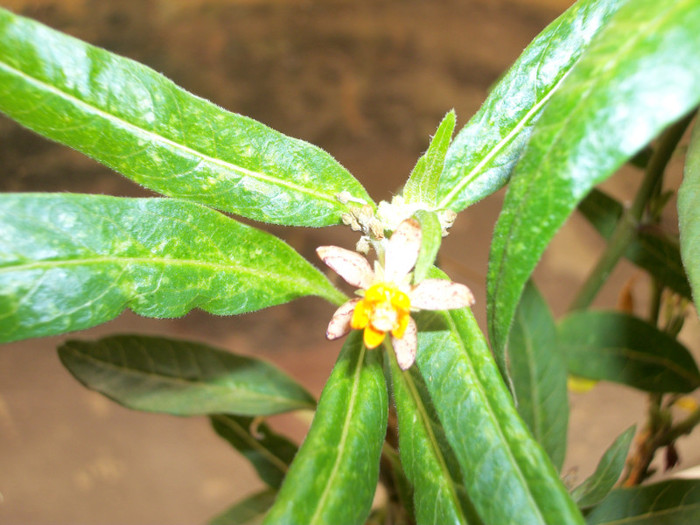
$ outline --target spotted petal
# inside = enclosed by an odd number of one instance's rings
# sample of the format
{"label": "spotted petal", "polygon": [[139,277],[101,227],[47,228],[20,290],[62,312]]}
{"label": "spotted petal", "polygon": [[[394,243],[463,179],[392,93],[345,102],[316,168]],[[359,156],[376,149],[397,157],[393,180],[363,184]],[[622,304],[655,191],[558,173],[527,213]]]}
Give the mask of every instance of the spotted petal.
{"label": "spotted petal", "polygon": [[406,370],[411,367],[415,361],[417,349],[417,327],[415,321],[410,317],[408,324],[402,338],[392,337],[392,344],[397,360],[399,366],[401,370]]}
{"label": "spotted petal", "polygon": [[355,287],[365,289],[371,285],[374,274],[369,263],[364,257],[357,253],[349,250],[334,246],[320,246],[316,251],[323,262],[337,273],[349,284]]}
{"label": "spotted petal", "polygon": [[410,301],[413,308],[428,310],[444,310],[460,308],[473,305],[475,301],[473,294],[469,288],[462,284],[440,279],[425,279],[418,284],[410,293]]}
{"label": "spotted petal", "polygon": [[385,280],[393,282],[400,282],[410,271],[416,263],[421,244],[421,231],[420,224],[414,219],[407,219],[402,222],[393,233],[388,243],[386,250],[385,263],[384,267],[385,271]]}
{"label": "spotted petal", "polygon": [[338,308],[332,317],[327,329],[326,334],[327,339],[334,340],[347,335],[351,330],[351,321],[355,307],[360,300],[359,298],[348,301]]}

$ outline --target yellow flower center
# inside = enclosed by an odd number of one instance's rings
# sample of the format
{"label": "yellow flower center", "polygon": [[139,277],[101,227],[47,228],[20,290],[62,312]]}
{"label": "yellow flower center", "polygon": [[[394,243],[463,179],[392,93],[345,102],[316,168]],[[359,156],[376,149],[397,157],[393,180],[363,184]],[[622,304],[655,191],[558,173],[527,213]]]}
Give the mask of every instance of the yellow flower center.
{"label": "yellow flower center", "polygon": [[363,336],[365,345],[369,348],[374,348],[382,343],[387,332],[391,332],[394,337],[399,338],[403,337],[410,318],[410,298],[393,283],[380,282],[374,284],[367,289],[364,296],[355,307],[351,321],[351,328],[364,330]]}

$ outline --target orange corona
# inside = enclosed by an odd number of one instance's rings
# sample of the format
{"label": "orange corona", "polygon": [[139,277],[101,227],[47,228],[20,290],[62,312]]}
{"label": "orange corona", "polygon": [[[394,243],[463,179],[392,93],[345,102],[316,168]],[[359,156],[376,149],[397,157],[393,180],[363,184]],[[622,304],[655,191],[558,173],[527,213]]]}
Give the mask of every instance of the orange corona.
{"label": "orange corona", "polygon": [[387,332],[391,332],[394,337],[399,339],[403,336],[410,319],[410,300],[407,294],[403,292],[393,283],[382,282],[371,285],[366,291],[364,297],[356,305],[353,312],[351,323],[352,329],[364,329],[363,339],[367,348],[374,348],[382,343]]}

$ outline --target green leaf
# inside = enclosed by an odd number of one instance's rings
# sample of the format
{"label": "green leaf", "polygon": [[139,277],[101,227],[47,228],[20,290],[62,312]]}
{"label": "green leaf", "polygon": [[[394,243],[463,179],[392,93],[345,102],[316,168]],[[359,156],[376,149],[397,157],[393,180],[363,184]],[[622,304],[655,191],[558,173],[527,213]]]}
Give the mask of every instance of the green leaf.
{"label": "green leaf", "polygon": [[65,194],[2,194],[0,198],[0,325],[0,338],[3,342],[62,333],[87,328],[114,319],[126,308],[146,317],[178,317],[195,308],[222,315],[244,313],[279,304],[307,295],[318,295],[339,304],[345,299],[319,271],[278,238],[235,221],[215,211],[196,204],[170,199],[131,199],[91,195]]}
{"label": "green leaf", "polygon": [[694,525],[700,522],[700,480],[669,480],[655,484],[627,489],[619,489],[611,492],[609,496],[587,516],[587,525]]}
{"label": "green leaf", "polygon": [[595,229],[601,236],[607,240],[611,237],[624,211],[623,205],[615,199],[603,191],[597,188],[593,188],[590,192],[578,205],[577,209]]}
{"label": "green leaf", "polygon": [[632,241],[625,251],[625,257],[640,268],[646,271],[661,283],[682,296],[691,299],[691,289],[682,262],[679,243],[677,239],[670,238],[663,231],[652,229],[643,229],[637,232],[637,238]]}
{"label": "green leaf", "polygon": [[73,376],[86,386],[131,409],[185,416],[225,413],[244,415],[268,415],[300,409],[314,409],[314,401],[311,395],[295,381],[273,366],[257,359],[237,355],[199,343],[155,337],[122,335],[104,338],[93,342],[72,340],[61,345],[58,350],[60,360]]}
{"label": "green leaf", "polygon": [[621,0],[583,0],[578,2],[544,30],[528,47],[495,87],[480,109],[458,134],[448,150],[444,170],[439,181],[437,209],[449,208],[457,212],[494,192],[506,183],[531,134],[533,126],[547,103],[596,34],[622,2]]}
{"label": "green leaf", "polygon": [[697,305],[700,298],[700,127],[696,125],[692,134],[685,165],[683,181],[678,192],[678,209],[680,236],[680,246],[682,259],[692,287],[693,296]]}
{"label": "green leaf", "polygon": [[364,523],[369,513],[379,474],[379,461],[387,423],[387,391],[381,363],[381,351],[367,350],[362,343],[361,331],[353,331],[349,336],[321,396],[311,428],[295,459],[281,488],[277,500],[264,521],[269,524],[288,523],[309,524],[341,523],[345,524]]}
{"label": "green leaf", "polygon": [[256,525],[261,524],[265,514],[272,505],[276,496],[277,492],[271,489],[266,490],[252,495],[237,503],[210,521],[208,525]]}
{"label": "green leaf", "polygon": [[605,452],[592,475],[572,491],[572,496],[581,509],[596,505],[608,495],[620,477],[625,466],[629,449],[635,434],[636,427],[632,426],[620,435]]}
{"label": "green leaf", "polygon": [[327,153],[305,142],[288,137],[246,117],[231,113],[178,87],[161,75],[141,64],[115,55],[48,28],[36,22],[0,9],[0,110],[23,125],[51,139],[77,149],[140,184],[165,195],[183,198],[260,221],[291,225],[322,226],[338,223],[346,208],[335,196],[348,191],[353,197],[371,202],[363,187]]}
{"label": "green leaf", "polygon": [[388,351],[393,391],[398,418],[400,459],[406,474],[414,488],[414,510],[416,523],[468,523],[467,512],[471,510],[462,482],[458,464],[450,448],[436,414],[423,380],[414,366],[404,373],[399,367],[393,352]]}
{"label": "green leaf", "polygon": [[434,212],[430,212],[423,210],[418,210],[414,215],[420,224],[421,228],[421,245],[417,261],[414,268],[413,277],[413,281],[417,283],[424,279],[435,261],[442,241],[442,229],[438,217]]}
{"label": "green leaf", "polygon": [[257,424],[252,417],[218,414],[209,417],[217,434],[226,440],[244,456],[249,460],[262,480],[275,490],[279,488],[297,451],[297,446],[283,436],[275,433],[264,423]]}
{"label": "green leaf", "polygon": [[[690,286],[681,261],[681,254],[678,244],[663,234],[652,230],[640,229],[625,251],[625,257],[632,262],[652,275],[659,281],[684,297],[691,298]],[[610,239],[616,225],[623,213],[623,207],[619,202],[600,190],[595,188],[578,204],[578,209],[584,216],[605,239]]]}
{"label": "green leaf", "polygon": [[551,97],[515,170],[494,234],[490,258],[487,291],[490,335],[499,364],[503,370],[505,348],[514,313],[524,286],[545,249],[557,230],[593,186],[605,179],[669,125],[688,112],[700,99],[700,4],[695,0],[660,2],[656,0],[637,0],[625,3],[595,37],[584,54]]}
{"label": "green leaf", "polygon": [[452,110],[444,116],[426,152],[418,161],[416,165],[404,187],[403,194],[407,203],[421,203],[432,209],[435,205],[437,198],[438,182],[443,169],[445,158],[456,123],[456,113]]}
{"label": "green leaf", "polygon": [[559,345],[566,354],[569,371],[574,375],[594,380],[612,381],[650,392],[689,392],[700,386],[700,373],[692,356],[686,348],[674,338],[641,319],[620,312],[608,311],[581,311],[569,315],[561,320],[558,325]]}
{"label": "green leaf", "polygon": [[583,523],[583,519],[543,449],[531,436],[525,424],[519,416],[484,338],[469,309],[462,309],[445,312],[422,312],[416,316],[419,325],[417,363],[446,436],[461,468],[464,485],[476,511],[484,523],[532,524],[541,523]]}
{"label": "green leaf", "polygon": [[558,470],[562,467],[565,456],[569,407],[568,403],[566,358],[557,346],[556,327],[548,306],[531,281],[526,287],[516,314],[510,341],[510,376],[518,402],[517,409],[535,438],[543,447]]}

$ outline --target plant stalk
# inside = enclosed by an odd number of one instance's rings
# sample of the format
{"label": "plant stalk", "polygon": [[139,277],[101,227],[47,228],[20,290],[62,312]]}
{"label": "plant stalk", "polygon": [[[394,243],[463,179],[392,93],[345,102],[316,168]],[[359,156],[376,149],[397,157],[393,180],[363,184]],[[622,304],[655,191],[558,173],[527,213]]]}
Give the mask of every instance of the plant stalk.
{"label": "plant stalk", "polygon": [[[657,450],[665,446],[671,446],[678,437],[691,431],[694,426],[700,423],[700,409],[696,410],[693,414],[676,425],[672,424],[670,405],[662,406],[662,396],[658,394],[649,394],[650,408],[646,429],[637,437],[634,450],[628,460],[628,467],[622,485],[626,487],[637,485],[649,476],[649,467]],[[666,166],[683,134],[696,112],[692,112],[669,128],[662,136],[657,150],[650,160],[644,179],[633,204],[626,213],[639,224],[647,206],[661,195],[663,176]],[[658,325],[662,299],[663,285],[655,279],[652,279],[652,294],[649,310],[649,322],[654,325]],[[651,219],[658,221],[658,216]]]}
{"label": "plant stalk", "polygon": [[588,308],[591,303],[630,244],[634,239],[648,204],[656,189],[660,187],[667,164],[694,115],[694,111],[666,129],[662,135],[646,169],[644,177],[631,206],[622,215],[601,257],[570,306],[569,311],[573,311]]}

